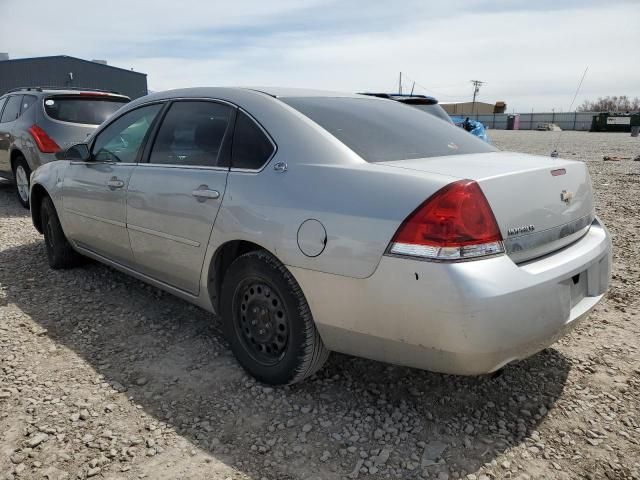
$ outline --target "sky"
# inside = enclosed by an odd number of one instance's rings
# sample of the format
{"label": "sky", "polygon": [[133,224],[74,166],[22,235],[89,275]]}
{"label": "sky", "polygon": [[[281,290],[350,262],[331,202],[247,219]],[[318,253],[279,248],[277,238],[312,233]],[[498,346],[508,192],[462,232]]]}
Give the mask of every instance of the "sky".
{"label": "sky", "polygon": [[0,0],[0,50],[15,58],[63,54],[88,59],[105,59],[112,65],[147,73],[149,89],[155,91],[190,86],[286,86],[342,91],[397,91],[399,72],[404,72],[403,91],[432,95],[442,102],[471,101],[473,90],[470,79],[484,80],[477,99],[485,102],[506,101],[509,111],[568,111],[584,70],[589,68],[573,109],[585,100],[608,95],[640,96],[640,0],[619,1],[565,0],[405,0],[401,2],[334,0],[239,0],[222,2],[215,0],[100,0]]}

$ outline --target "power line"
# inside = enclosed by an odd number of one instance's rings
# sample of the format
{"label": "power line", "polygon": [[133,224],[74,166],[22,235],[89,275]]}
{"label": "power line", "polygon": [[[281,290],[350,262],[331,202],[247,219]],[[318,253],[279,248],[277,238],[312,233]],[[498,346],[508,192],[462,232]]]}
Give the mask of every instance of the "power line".
{"label": "power line", "polygon": [[[435,93],[439,97],[443,97],[455,99],[459,99],[460,95],[449,95],[442,93],[438,92],[435,88],[429,88],[421,84],[405,73],[402,73],[402,78],[414,82],[416,86],[427,92],[431,92]],[[447,88],[446,86],[441,88]],[[456,85],[459,86],[460,84]]]}
{"label": "power line", "polygon": [[582,76],[573,98],[569,108],[569,111],[571,111],[573,107],[575,101],[578,95],[586,75],[588,70],[588,66],[587,66]]}
{"label": "power line", "polygon": [[[579,93],[587,73],[589,67],[587,66],[584,71],[574,95],[569,108],[570,112],[572,108]],[[551,156],[555,158],[559,155],[557,150],[563,131],[561,130],[558,135],[554,148],[551,154]]]}

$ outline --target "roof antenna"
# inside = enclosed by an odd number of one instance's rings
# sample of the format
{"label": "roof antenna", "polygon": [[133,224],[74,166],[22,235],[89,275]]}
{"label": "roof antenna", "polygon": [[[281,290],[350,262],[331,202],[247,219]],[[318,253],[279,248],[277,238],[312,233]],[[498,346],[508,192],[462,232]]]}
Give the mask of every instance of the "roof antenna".
{"label": "roof antenna", "polygon": [[[587,66],[582,76],[575,93],[572,101],[569,108],[569,113],[572,109],[575,101],[578,95],[582,85],[587,73],[589,67]],[[563,130],[561,130],[558,135],[554,148],[550,155],[551,157],[556,158],[559,156],[557,149],[559,143],[563,132]]]}

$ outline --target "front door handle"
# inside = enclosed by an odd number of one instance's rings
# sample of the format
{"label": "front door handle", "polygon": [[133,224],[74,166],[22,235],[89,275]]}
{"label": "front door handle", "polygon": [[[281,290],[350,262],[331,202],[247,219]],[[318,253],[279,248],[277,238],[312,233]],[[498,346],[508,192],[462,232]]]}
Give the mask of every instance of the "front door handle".
{"label": "front door handle", "polygon": [[199,202],[203,202],[209,199],[218,199],[220,196],[220,192],[216,190],[209,189],[207,185],[201,185],[197,189],[192,191],[192,196],[194,196]]}
{"label": "front door handle", "polygon": [[124,187],[125,182],[121,180],[114,176],[107,182],[107,186],[112,190],[118,189]]}

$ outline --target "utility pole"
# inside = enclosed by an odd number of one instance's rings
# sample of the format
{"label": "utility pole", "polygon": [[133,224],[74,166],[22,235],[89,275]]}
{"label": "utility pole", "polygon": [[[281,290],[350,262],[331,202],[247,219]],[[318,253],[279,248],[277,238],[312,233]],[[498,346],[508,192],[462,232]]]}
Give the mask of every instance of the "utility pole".
{"label": "utility pole", "polygon": [[399,75],[399,89],[398,91],[401,96],[402,92],[402,72],[400,72]]}
{"label": "utility pole", "polygon": [[472,110],[472,114],[475,110],[475,104],[477,95],[479,92],[480,88],[485,82],[478,80],[471,80],[471,84],[472,83],[474,88],[473,93]]}

